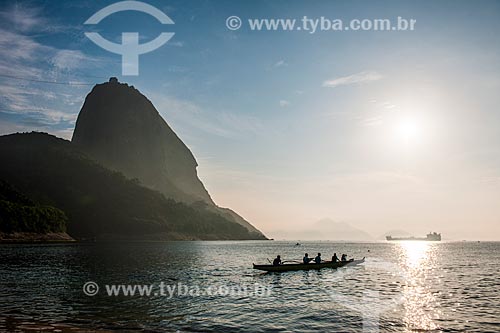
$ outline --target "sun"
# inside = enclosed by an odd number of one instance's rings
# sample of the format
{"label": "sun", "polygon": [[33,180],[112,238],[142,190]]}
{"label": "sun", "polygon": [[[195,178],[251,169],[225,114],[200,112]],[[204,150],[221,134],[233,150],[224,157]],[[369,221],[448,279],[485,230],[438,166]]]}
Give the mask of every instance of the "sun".
{"label": "sun", "polygon": [[405,144],[411,144],[416,143],[422,139],[423,134],[423,130],[421,122],[416,118],[410,116],[401,118],[396,121],[394,130],[395,134],[397,140]]}

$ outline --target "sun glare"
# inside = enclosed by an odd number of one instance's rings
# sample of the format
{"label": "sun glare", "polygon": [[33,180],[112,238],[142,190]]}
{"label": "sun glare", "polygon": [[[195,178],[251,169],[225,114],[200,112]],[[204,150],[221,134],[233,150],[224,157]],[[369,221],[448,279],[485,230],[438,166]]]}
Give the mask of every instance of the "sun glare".
{"label": "sun glare", "polygon": [[402,249],[403,255],[408,266],[412,267],[417,266],[421,263],[421,261],[425,260],[428,255],[429,247],[429,243],[422,241],[404,241],[400,244]]}
{"label": "sun glare", "polygon": [[407,144],[416,142],[420,140],[422,135],[422,127],[420,123],[417,119],[408,117],[400,119],[396,124],[395,129],[397,138]]}

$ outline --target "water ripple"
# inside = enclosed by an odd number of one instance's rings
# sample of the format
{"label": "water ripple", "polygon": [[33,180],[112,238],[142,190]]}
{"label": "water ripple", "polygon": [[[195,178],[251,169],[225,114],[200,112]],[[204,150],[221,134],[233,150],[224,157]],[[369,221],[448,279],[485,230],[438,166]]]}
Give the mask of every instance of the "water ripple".
{"label": "water ripple", "polygon": [[[0,331],[26,328],[51,330],[100,329],[111,331],[190,332],[361,332],[367,319],[379,321],[380,332],[500,332],[499,293],[500,243],[353,243],[303,242],[300,249],[290,246],[290,242],[168,242],[154,243],[78,244],[58,246],[36,245],[0,245]],[[257,284],[270,290],[270,295],[202,295],[166,297],[113,297],[102,295],[86,297],[81,288],[86,281],[94,281],[100,284],[156,284],[162,281],[169,285],[182,284],[204,288],[212,286],[253,286]],[[321,252],[327,257],[334,252],[345,253],[357,258],[367,256],[367,262],[362,266],[336,270],[304,271],[275,274],[262,274],[251,269],[251,262],[263,263],[277,254],[289,260],[302,258],[303,252]]]}

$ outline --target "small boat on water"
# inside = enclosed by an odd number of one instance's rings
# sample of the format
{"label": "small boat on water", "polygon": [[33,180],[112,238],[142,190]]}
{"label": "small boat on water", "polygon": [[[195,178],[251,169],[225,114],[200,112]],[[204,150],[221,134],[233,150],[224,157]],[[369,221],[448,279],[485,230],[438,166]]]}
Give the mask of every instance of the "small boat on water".
{"label": "small boat on water", "polygon": [[433,232],[428,234],[427,234],[425,238],[419,237],[398,237],[386,236],[386,240],[389,241],[441,241],[441,234],[439,233]]}
{"label": "small boat on water", "polygon": [[352,259],[348,261],[341,261],[335,262],[329,261],[317,264],[313,263],[305,264],[301,263],[283,264],[276,266],[270,264],[266,265],[257,265],[253,264],[253,268],[259,270],[270,272],[284,272],[288,271],[309,270],[317,270],[325,268],[334,268],[334,269],[348,265],[357,265],[362,263],[366,260],[363,258],[359,260]]}

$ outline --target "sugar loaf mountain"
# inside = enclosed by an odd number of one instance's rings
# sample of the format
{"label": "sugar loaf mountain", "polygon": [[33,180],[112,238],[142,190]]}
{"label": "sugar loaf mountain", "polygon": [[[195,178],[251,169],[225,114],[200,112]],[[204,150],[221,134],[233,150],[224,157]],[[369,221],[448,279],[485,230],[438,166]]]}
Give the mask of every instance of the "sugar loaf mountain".
{"label": "sugar loaf mountain", "polygon": [[192,240],[267,239],[264,235],[243,218],[230,209],[217,206],[196,174],[197,162],[189,149],[163,119],[150,101],[136,89],[113,78],[109,82],[96,85],[87,96],[78,117],[72,140],[68,141],[45,133],[19,133],[0,136],[0,240],[6,241],[22,239],[39,240],[44,238],[36,235],[56,235],[56,239],[105,240],[139,239],[144,240]]}

